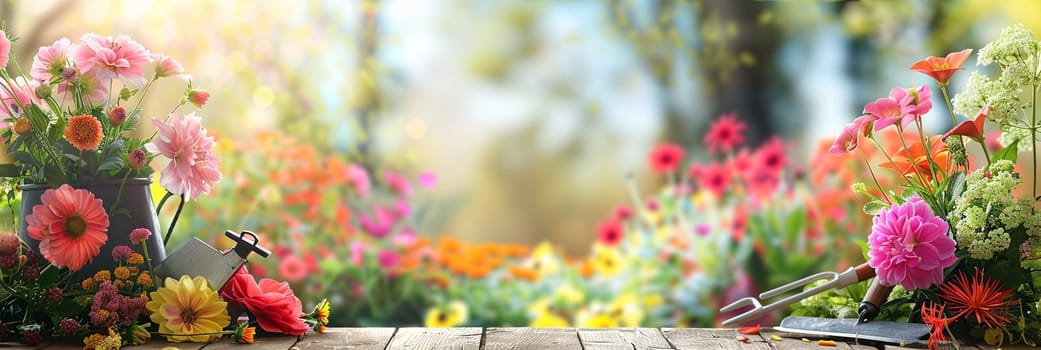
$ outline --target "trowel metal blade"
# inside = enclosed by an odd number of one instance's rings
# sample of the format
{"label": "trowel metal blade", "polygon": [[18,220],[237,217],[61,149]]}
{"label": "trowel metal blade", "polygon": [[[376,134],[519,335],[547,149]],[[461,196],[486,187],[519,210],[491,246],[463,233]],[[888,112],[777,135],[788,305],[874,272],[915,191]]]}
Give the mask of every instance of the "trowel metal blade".
{"label": "trowel metal blade", "polygon": [[894,344],[911,344],[929,334],[929,326],[924,324],[883,321],[873,321],[857,325],[857,319],[852,318],[846,319],[838,319],[796,316],[790,316],[781,321],[780,326],[774,327],[775,330],[790,333],[817,336],[855,339],[876,341]]}

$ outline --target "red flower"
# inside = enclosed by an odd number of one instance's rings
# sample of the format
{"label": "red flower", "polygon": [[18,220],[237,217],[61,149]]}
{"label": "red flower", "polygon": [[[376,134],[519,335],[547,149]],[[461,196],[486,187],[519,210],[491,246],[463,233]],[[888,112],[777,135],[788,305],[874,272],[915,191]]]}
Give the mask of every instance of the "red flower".
{"label": "red flower", "polygon": [[742,133],[746,125],[738,120],[736,114],[730,113],[721,116],[710,125],[709,130],[704,139],[705,144],[708,148],[709,152],[714,152],[715,150],[730,151],[737,145],[744,141]]}
{"label": "red flower", "polygon": [[674,144],[662,144],[655,147],[650,154],[650,167],[656,172],[660,173],[673,172],[677,170],[683,158],[685,153],[683,148]]}
{"label": "red flower", "polygon": [[704,168],[700,177],[696,179],[701,189],[709,191],[716,195],[718,197],[722,197],[724,193],[730,185],[732,178],[729,170],[725,164],[713,164]]}
{"label": "red flower", "polygon": [[924,323],[930,326],[930,335],[928,345],[930,349],[938,349],[940,341],[946,341],[946,336],[944,331],[947,327],[955,318],[944,318],[944,305],[934,303],[927,306],[923,304],[921,311],[921,316]]}
{"label": "red flower", "polygon": [[966,136],[982,144],[984,141],[985,136],[984,131],[984,124],[986,117],[989,112],[989,105],[985,105],[979,112],[975,120],[969,121],[965,121],[959,124],[942,136],[942,140],[946,140],[950,136],[955,135]]}
{"label": "red flower", "polygon": [[973,276],[970,280],[964,271],[960,271],[953,279],[939,286],[940,290],[939,296],[948,301],[951,311],[957,312],[955,319],[965,316],[973,316],[977,324],[985,325],[989,328],[996,328],[1001,327],[1008,323],[1009,319],[1007,312],[1011,306],[1009,297],[1013,291],[1008,289],[1000,289],[999,281],[985,277],[977,267]]}
{"label": "red flower", "polygon": [[301,318],[304,314],[302,310],[302,303],[294,294],[286,282],[279,282],[269,279],[261,279],[259,283],[244,268],[240,268],[220,291],[222,298],[230,303],[245,307],[257,320],[260,327],[269,332],[283,333],[290,335],[303,335],[310,328]]}
{"label": "red flower", "polygon": [[623,205],[619,205],[615,210],[615,219],[622,221],[626,220],[632,216],[632,210],[627,206]]}
{"label": "red flower", "polygon": [[598,228],[598,240],[603,243],[609,246],[617,246],[621,241],[624,231],[621,222],[616,219],[612,218],[600,224]]}
{"label": "red flower", "polygon": [[787,164],[788,159],[785,155],[785,148],[779,138],[773,137],[760,147],[757,152],[757,164],[759,168],[769,170],[776,173],[780,173]]}
{"label": "red flower", "polygon": [[945,58],[930,56],[923,60],[914,63],[909,70],[920,72],[934,78],[941,85],[946,85],[953,74],[957,71],[963,69],[962,66],[971,54],[972,49],[966,49],[961,51],[948,54]]}

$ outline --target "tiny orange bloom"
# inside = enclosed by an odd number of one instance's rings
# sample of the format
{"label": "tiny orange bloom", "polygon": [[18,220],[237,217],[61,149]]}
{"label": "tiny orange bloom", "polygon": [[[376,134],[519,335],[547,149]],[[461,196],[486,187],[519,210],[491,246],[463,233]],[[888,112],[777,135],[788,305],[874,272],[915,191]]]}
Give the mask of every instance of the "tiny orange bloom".
{"label": "tiny orange bloom", "polygon": [[539,276],[538,272],[533,269],[520,266],[509,266],[508,269],[512,276],[518,279],[527,281],[532,282],[536,282],[539,280]]}
{"label": "tiny orange bloom", "polygon": [[95,117],[88,115],[78,115],[70,118],[64,132],[65,139],[73,146],[82,151],[89,151],[97,149],[104,136],[101,123]]}
{"label": "tiny orange bloom", "polygon": [[972,49],[966,49],[961,51],[948,54],[945,58],[930,56],[923,60],[914,63],[909,70],[921,72],[935,79],[942,85],[946,85],[953,74],[957,71],[963,69],[962,66],[971,54]]}

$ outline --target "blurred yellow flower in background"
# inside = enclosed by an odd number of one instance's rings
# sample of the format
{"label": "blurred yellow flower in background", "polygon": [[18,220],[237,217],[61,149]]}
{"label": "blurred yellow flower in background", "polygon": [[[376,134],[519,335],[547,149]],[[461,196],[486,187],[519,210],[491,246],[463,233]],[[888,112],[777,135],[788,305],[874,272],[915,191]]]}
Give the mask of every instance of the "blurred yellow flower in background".
{"label": "blurred yellow flower in background", "polygon": [[602,276],[613,276],[619,273],[622,269],[622,259],[621,254],[618,249],[599,244],[594,246],[593,252],[594,258],[593,262],[595,270]]}
{"label": "blurred yellow flower in background", "polygon": [[443,328],[456,326],[465,323],[468,317],[468,309],[465,303],[458,301],[452,301],[447,306],[430,308],[427,312],[424,323],[425,327]]}

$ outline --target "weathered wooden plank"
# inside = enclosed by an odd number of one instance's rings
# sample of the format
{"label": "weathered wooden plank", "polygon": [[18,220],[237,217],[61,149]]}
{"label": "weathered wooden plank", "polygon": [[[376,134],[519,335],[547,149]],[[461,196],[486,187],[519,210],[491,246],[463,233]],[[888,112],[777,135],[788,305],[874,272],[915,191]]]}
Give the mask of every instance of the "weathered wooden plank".
{"label": "weathered wooden plank", "polygon": [[717,350],[740,349],[744,350],[751,349],[758,349],[767,350],[772,348],[760,335],[746,335],[750,339],[749,343],[745,343],[735,340],[739,333],[733,329],[704,329],[682,328],[663,328],[662,333],[672,346],[678,349],[704,350],[713,349]]}
{"label": "weathered wooden plank", "polygon": [[582,348],[577,331],[573,328],[488,328],[484,340],[484,349],[493,350],[541,350],[548,349],[581,350]]}
{"label": "weathered wooden plank", "polygon": [[[254,338],[255,343],[252,345],[257,349],[290,349],[297,343],[300,338],[293,336],[288,336],[274,335],[272,336],[258,336]],[[206,345],[203,349],[210,350],[220,350],[231,349],[242,350],[242,344],[238,344],[229,338],[225,338],[220,341]],[[163,344],[166,346],[173,346],[183,350],[180,344]]]}
{"label": "weathered wooden plank", "polygon": [[660,330],[653,328],[620,328],[616,329],[579,329],[578,333],[582,346],[586,350],[629,349],[647,349],[651,350],[656,349],[672,349],[672,347],[662,334]]}
{"label": "weathered wooden plank", "polygon": [[399,328],[387,348],[390,349],[479,349],[483,334],[482,329],[477,327],[455,328],[420,328]]}
{"label": "weathered wooden plank", "polygon": [[[887,345],[883,348],[886,350],[919,350],[927,347],[926,343],[922,342],[922,343],[909,344],[904,346],[892,345]],[[982,348],[972,345],[961,344],[960,348],[955,346],[953,343],[946,342],[939,345],[939,349],[946,350],[953,350],[957,349],[964,350],[977,350]],[[1003,350],[1016,349],[1017,348],[1012,348],[1002,347]]]}
{"label": "weathered wooden plank", "polygon": [[329,328],[325,333],[307,336],[297,342],[296,347],[303,349],[361,349],[382,350],[386,348],[394,334],[396,330],[395,328]]}
{"label": "weathered wooden plank", "polygon": [[[170,347],[174,347],[183,350],[196,350],[201,349],[209,345],[208,343],[195,343],[187,342],[179,343],[167,342],[164,337],[158,336],[153,336],[151,341],[143,345],[128,347],[124,347],[124,349],[139,350],[159,350]],[[49,346],[46,350],[53,350]],[[228,341],[230,340],[221,340],[217,342]],[[80,349],[82,349],[81,345]]]}

